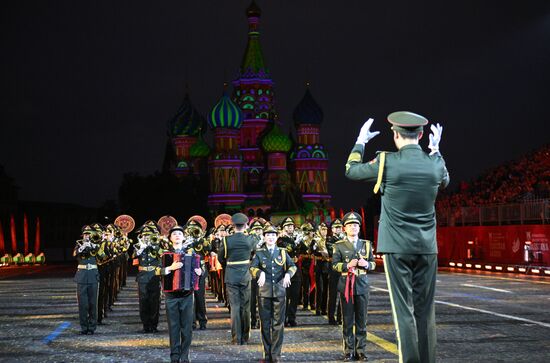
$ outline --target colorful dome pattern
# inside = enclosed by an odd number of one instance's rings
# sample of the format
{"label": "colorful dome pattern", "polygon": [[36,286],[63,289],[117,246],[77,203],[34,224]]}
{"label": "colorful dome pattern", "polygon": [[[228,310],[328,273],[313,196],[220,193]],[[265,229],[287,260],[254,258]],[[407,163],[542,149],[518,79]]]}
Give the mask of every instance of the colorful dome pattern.
{"label": "colorful dome pattern", "polygon": [[200,158],[207,157],[210,153],[210,148],[208,144],[206,143],[202,137],[200,137],[197,141],[196,143],[195,143],[190,147],[189,154],[191,158]]}
{"label": "colorful dome pattern", "polygon": [[300,102],[296,107],[293,114],[293,119],[296,125],[303,124],[315,124],[320,125],[323,120],[323,112],[321,108],[317,103],[311,94],[311,93],[308,87],[304,96]]}
{"label": "colorful dome pattern", "polygon": [[292,146],[292,142],[288,136],[283,133],[277,124],[274,124],[272,128],[263,138],[261,143],[262,147],[265,151],[269,153],[280,152],[287,153],[291,150]]}
{"label": "colorful dome pattern", "polygon": [[175,115],[168,123],[168,132],[171,137],[182,136],[197,136],[206,123],[205,119],[196,109],[191,102],[189,95],[186,94],[183,101]]}
{"label": "colorful dome pattern", "polygon": [[241,109],[230,99],[228,95],[224,92],[223,96],[213,108],[210,114],[209,123],[212,128],[231,128],[238,129],[241,127],[243,120],[243,115]]}

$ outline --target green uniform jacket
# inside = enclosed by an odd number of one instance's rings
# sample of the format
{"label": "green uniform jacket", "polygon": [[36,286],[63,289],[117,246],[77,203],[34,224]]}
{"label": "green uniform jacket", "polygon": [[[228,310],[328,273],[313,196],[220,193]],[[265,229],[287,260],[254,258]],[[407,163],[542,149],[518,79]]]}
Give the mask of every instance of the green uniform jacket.
{"label": "green uniform jacket", "polygon": [[265,283],[262,287],[258,287],[260,297],[266,297],[270,298],[286,296],[286,289],[283,285],[284,276],[287,272],[291,278],[296,271],[296,266],[284,248],[275,247],[273,257],[268,249],[264,248],[257,250],[250,267],[250,271],[253,277],[255,278],[259,277],[260,270],[265,273]]}
{"label": "green uniform jacket", "polygon": [[225,283],[234,284],[243,284],[251,280],[249,269],[251,252],[255,249],[256,244],[256,240],[254,237],[240,233],[235,233],[235,234],[225,237],[220,247],[220,252],[218,256],[220,263],[226,262],[225,277]]}
{"label": "green uniform jacket", "polygon": [[[449,182],[449,175],[442,157],[438,152],[431,156],[424,152],[418,144],[404,146],[397,152],[387,153],[382,178],[382,183],[380,188],[382,205],[379,226],[377,252],[382,253],[425,254],[437,254],[435,202],[438,190],[447,186]],[[349,157],[346,166],[346,175],[349,179],[375,182],[378,176],[380,161],[380,154],[374,159],[367,163],[362,163],[364,146],[356,143]]]}
{"label": "green uniform jacket", "polygon": [[[374,270],[376,267],[372,250],[372,245],[371,241],[359,239],[358,244],[358,249],[355,250],[354,245],[346,238],[335,243],[333,249],[332,262],[332,268],[336,271],[342,273],[338,282],[337,290],[342,293],[346,290],[345,289],[348,268],[347,267],[348,262],[354,259],[358,259],[362,258],[368,261],[368,265],[363,267],[357,265],[354,269],[365,272]],[[354,295],[360,295],[367,294],[369,288],[367,274],[361,273],[355,277]]]}

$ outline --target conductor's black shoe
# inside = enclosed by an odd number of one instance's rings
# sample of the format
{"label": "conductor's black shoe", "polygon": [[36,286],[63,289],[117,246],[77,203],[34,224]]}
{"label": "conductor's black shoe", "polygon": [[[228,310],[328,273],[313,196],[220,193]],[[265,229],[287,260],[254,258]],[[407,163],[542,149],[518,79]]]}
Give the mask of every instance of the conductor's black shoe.
{"label": "conductor's black shoe", "polygon": [[357,361],[368,361],[368,360],[367,356],[363,353],[358,353],[355,358],[356,358]]}
{"label": "conductor's black shoe", "polygon": [[353,361],[354,358],[352,353],[346,353],[345,355],[344,353],[343,361],[349,362],[347,361]]}

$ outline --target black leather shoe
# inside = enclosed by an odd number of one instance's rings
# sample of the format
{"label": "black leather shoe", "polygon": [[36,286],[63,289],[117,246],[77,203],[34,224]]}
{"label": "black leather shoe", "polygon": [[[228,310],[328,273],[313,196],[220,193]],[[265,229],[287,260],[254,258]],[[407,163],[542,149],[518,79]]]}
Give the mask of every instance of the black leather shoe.
{"label": "black leather shoe", "polygon": [[150,331],[152,333],[157,333],[160,331],[155,327],[153,328],[151,328]]}
{"label": "black leather shoe", "polygon": [[337,324],[336,320],[330,320],[330,318],[328,323],[331,325],[337,325]]}
{"label": "black leather shoe", "polygon": [[360,354],[357,354],[355,358],[356,358],[357,361],[368,361],[368,360],[367,356],[363,353],[358,353]]}
{"label": "black leather shoe", "polygon": [[198,329],[202,330],[206,330],[206,326],[207,325],[203,324],[199,326],[201,327]]}
{"label": "black leather shoe", "polygon": [[298,324],[297,325],[296,321],[289,321],[289,326],[292,327],[296,327]]}
{"label": "black leather shoe", "polygon": [[345,355],[344,353],[343,361],[349,362],[347,361],[353,361],[354,358],[352,353],[346,353]]}
{"label": "black leather shoe", "polygon": [[84,330],[80,331],[80,334],[83,335],[87,335],[88,333],[88,331],[87,330]]}
{"label": "black leather shoe", "polygon": [[93,335],[94,335],[94,332],[96,332],[92,330],[88,330],[88,334]]}
{"label": "black leather shoe", "polygon": [[321,316],[321,312],[320,311],[316,311],[315,314],[317,316]]}

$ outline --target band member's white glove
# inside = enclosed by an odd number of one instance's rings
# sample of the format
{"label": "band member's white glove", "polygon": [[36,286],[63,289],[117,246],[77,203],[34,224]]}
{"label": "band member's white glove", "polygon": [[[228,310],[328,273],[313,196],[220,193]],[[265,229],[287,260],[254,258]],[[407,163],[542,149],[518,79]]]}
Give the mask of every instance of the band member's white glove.
{"label": "band member's white glove", "polygon": [[431,151],[429,155],[432,155],[439,151],[439,144],[441,140],[442,132],[443,128],[439,123],[436,125],[431,124],[430,128],[432,132],[429,136],[429,146],[428,146]]}
{"label": "band member's white glove", "polygon": [[372,125],[374,120],[371,118],[369,118],[362,127],[360,131],[359,135],[357,139],[356,144],[359,144],[364,145],[369,141],[380,133],[379,131],[370,132],[370,128]]}
{"label": "band member's white glove", "polygon": [[196,275],[199,276],[202,274],[202,269],[200,268],[195,268],[194,270]]}
{"label": "band member's white glove", "polygon": [[265,277],[265,272],[263,271],[261,271],[260,276],[259,275],[257,283],[259,287],[262,287],[265,283],[266,275]]}
{"label": "band member's white glove", "polygon": [[283,284],[284,287],[287,288],[291,285],[291,278],[289,274],[287,272],[284,277]]}

